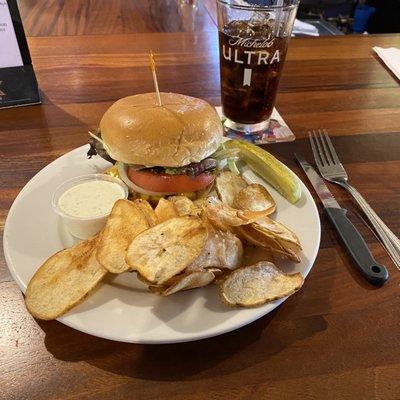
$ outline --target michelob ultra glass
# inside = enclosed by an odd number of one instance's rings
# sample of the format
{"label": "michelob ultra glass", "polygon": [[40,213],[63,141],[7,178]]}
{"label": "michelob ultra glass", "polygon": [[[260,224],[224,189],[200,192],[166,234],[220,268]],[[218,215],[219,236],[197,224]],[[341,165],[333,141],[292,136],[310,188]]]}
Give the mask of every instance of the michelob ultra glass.
{"label": "michelob ultra glass", "polygon": [[217,0],[218,11],[221,91],[221,96],[223,111],[227,119],[225,124],[228,128],[249,133],[266,129],[274,106],[278,86],[298,6],[299,0],[260,0],[256,1],[230,0]]}

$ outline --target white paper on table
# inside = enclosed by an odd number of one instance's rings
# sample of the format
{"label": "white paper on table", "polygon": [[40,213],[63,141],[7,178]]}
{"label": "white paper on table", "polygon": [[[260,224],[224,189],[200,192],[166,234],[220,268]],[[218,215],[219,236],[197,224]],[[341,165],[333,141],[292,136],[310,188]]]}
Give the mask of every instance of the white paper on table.
{"label": "white paper on table", "polygon": [[319,32],[317,28],[313,25],[309,23],[304,22],[297,19],[295,19],[294,25],[293,29],[292,34],[302,34],[310,36],[319,36]]}
{"label": "white paper on table", "polygon": [[22,66],[23,63],[13,24],[11,18],[10,12],[8,6],[7,1],[3,0],[0,0],[0,68]]}
{"label": "white paper on table", "polygon": [[397,77],[399,80],[400,78],[400,49],[394,48],[383,48],[375,46],[373,49],[388,67]]}

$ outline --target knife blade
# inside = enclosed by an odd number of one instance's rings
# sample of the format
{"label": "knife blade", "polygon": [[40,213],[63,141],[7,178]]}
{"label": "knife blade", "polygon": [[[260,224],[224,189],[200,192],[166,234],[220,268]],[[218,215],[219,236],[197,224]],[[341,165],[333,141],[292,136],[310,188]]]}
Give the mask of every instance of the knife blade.
{"label": "knife blade", "polygon": [[378,263],[374,258],[360,233],[347,217],[347,209],[341,208],[336,200],[326,185],[323,180],[315,170],[301,155],[294,153],[296,159],[304,171],[320,199],[329,218],[342,240],[345,246],[352,258],[356,266],[365,279],[371,283],[377,285],[381,285],[386,282],[389,276],[386,267]]}
{"label": "knife blade", "polygon": [[323,204],[325,208],[330,207],[337,208],[341,208],[340,206],[326,185],[323,180],[311,165],[303,158],[298,154],[295,153],[295,156],[300,165],[303,169]]}

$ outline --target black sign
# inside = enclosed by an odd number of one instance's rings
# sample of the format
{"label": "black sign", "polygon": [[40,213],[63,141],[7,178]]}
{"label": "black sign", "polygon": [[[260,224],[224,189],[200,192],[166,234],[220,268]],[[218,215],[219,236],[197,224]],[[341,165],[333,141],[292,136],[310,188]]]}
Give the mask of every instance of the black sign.
{"label": "black sign", "polygon": [[23,105],[40,103],[40,98],[36,79],[21,19],[16,0],[0,0],[0,108],[19,106]]}

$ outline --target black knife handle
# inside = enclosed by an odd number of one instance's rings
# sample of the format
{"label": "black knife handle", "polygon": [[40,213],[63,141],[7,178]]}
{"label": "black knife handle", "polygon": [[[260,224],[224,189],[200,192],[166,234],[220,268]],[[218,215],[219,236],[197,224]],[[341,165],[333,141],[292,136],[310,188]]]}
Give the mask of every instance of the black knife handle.
{"label": "black knife handle", "polygon": [[326,213],[335,227],[350,254],[359,270],[366,280],[375,285],[381,285],[387,281],[389,274],[386,267],[376,262],[360,233],[346,216],[347,210],[339,208],[326,208]]}

